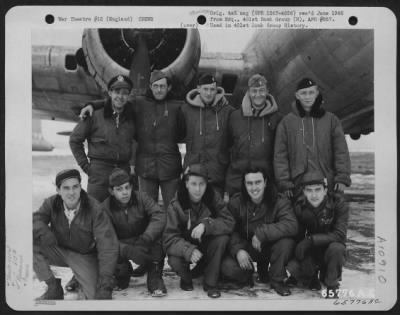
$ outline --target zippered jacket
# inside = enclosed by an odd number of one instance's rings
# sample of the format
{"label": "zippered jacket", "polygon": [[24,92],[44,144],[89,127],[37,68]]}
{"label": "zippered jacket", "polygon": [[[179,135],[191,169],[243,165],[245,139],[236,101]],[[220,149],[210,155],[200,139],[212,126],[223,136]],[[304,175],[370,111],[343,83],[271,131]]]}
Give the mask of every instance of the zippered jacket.
{"label": "zippered jacket", "polygon": [[[182,171],[181,155],[177,144],[183,142],[185,131],[185,124],[181,109],[183,102],[173,100],[169,97],[161,101],[155,100],[150,91],[145,97],[130,97],[129,105],[134,115],[136,131],[135,138],[137,143],[136,160],[135,170],[136,174],[144,178],[163,180],[170,180],[179,177]],[[93,106],[96,111],[104,107],[106,101],[100,100],[87,103]]]}
{"label": "zippered jacket", "polygon": [[185,118],[186,134],[185,143],[186,141],[186,156],[185,154],[183,169],[192,164],[204,164],[207,169],[211,182],[220,182],[224,183],[225,179],[226,171],[229,161],[228,132],[228,120],[230,115],[234,108],[229,105],[225,97],[223,88],[218,87],[216,96],[213,103],[207,107],[202,101],[197,89],[192,90],[187,93],[186,100],[187,104],[182,106],[182,112]]}
{"label": "zippered jacket", "polygon": [[[314,110],[310,115],[306,115],[299,104],[293,106],[293,111],[283,118],[277,129],[275,145],[274,160],[274,165],[275,177],[278,183],[278,187],[280,191],[290,190],[294,189],[297,183],[301,182],[300,178],[311,168],[320,170],[327,179],[330,191],[336,183],[340,183],[350,186],[351,182],[350,176],[351,168],[350,157],[346,140],[340,121],[335,115],[320,108],[318,111]],[[310,165],[310,160],[314,164]]]}
{"label": "zippered jacket", "polygon": [[122,242],[133,245],[135,240],[140,237],[147,243],[149,244],[160,239],[166,223],[166,214],[156,202],[144,192],[134,191],[136,202],[134,203],[131,201],[126,211],[120,207],[119,203],[111,196],[106,199],[102,204],[107,214],[108,214],[115,229],[118,239]]}
{"label": "zippered jacket", "polygon": [[298,225],[291,202],[283,195],[278,197],[274,203],[268,202],[264,199],[260,205],[256,205],[250,200],[245,200],[240,193],[236,193],[229,201],[228,208],[235,221],[235,227],[230,240],[229,246],[229,250],[232,257],[236,257],[237,252],[241,249],[246,249],[248,243],[252,241],[253,236],[256,235],[260,242],[275,242],[283,238],[291,237],[294,238],[298,232]]}
{"label": "zippered jacket", "polygon": [[233,219],[220,195],[215,192],[213,203],[215,211],[210,210],[202,201],[197,210],[191,209],[183,209],[177,198],[172,199],[167,211],[167,222],[163,236],[163,243],[166,253],[173,256],[184,257],[189,263],[193,250],[197,247],[191,238],[192,231],[198,224],[203,223],[205,226],[204,236],[214,235],[213,236],[228,234],[232,232],[234,223]]}
{"label": "zippered jacket", "polygon": [[118,241],[112,223],[99,202],[82,190],[80,207],[70,226],[64,212],[64,207],[62,199],[59,195],[54,195],[46,199],[38,210],[33,213],[33,237],[34,243],[40,243],[39,239],[46,236],[46,234],[52,233],[56,238],[58,246],[83,254],[97,253],[100,276],[112,276],[117,262],[118,254]]}
{"label": "zippered jacket", "polygon": [[326,246],[332,242],[338,242],[345,244],[346,240],[347,228],[349,216],[349,209],[344,197],[343,193],[337,193],[329,194],[329,193],[319,207],[315,208],[310,204],[308,202],[304,196],[300,197],[296,202],[295,207],[295,213],[299,222],[299,240],[303,240],[306,235],[310,236],[313,241],[314,246],[319,247]]}
{"label": "zippered jacket", "polygon": [[231,115],[229,121],[229,142],[231,146],[231,159],[229,167],[226,185],[230,187],[231,174],[236,173],[242,174],[248,167],[261,167],[265,169],[270,178],[273,178],[273,154],[276,128],[283,116],[278,110],[278,107],[272,95],[263,110],[256,115],[252,108],[250,99],[247,92],[242,101],[241,108],[235,110]]}
{"label": "zippered jacket", "polygon": [[[135,165],[136,143],[134,139],[135,133],[135,125],[129,103],[125,107],[124,111],[118,115],[114,115],[110,99],[108,99],[103,109],[94,112],[92,116],[78,122],[71,135],[69,141],[72,152],[79,166],[84,170],[89,163],[88,159],[96,159],[109,161],[111,163],[126,163],[131,165]],[[88,147],[88,152],[86,156],[84,148],[84,143],[87,139]]]}

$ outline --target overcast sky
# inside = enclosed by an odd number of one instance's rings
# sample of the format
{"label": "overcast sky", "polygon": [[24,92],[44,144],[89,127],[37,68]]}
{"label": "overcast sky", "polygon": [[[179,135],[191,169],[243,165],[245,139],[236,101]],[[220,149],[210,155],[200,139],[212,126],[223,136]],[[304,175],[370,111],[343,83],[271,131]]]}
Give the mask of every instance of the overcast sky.
{"label": "overcast sky", "polygon": [[[209,51],[238,53],[242,51],[254,31],[252,30],[236,30],[232,31],[226,30],[200,30],[202,43],[202,47]],[[42,30],[32,31],[32,45],[58,45],[75,46],[80,47],[82,39],[82,30],[78,29],[52,30]],[[351,151],[374,151],[375,138],[373,133],[367,136],[362,136],[359,140],[354,141],[348,136],[346,137]],[[53,133],[57,126],[52,124],[45,124],[44,133],[48,132]],[[65,126],[61,126],[62,131],[66,131]]]}

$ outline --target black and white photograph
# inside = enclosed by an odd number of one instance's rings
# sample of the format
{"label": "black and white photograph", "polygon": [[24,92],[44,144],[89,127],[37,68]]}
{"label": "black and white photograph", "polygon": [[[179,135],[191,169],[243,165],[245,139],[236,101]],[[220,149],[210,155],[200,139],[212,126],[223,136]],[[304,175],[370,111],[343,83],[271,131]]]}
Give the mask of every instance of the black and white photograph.
{"label": "black and white photograph", "polygon": [[[42,24],[33,19],[24,30],[25,38],[29,38],[23,57],[28,68],[21,72],[21,98],[30,102],[16,110],[19,77],[14,73],[6,85],[6,146],[12,142],[11,134],[19,130],[21,157],[12,155],[16,148],[6,153],[6,180],[8,184],[6,210],[6,235],[19,236],[6,244],[7,303],[18,310],[18,292],[24,292],[24,308],[36,310],[189,310],[347,310],[388,309],[397,289],[396,279],[396,180],[395,93],[393,67],[394,45],[382,39],[382,32],[390,35],[391,15],[383,9],[377,12],[388,21],[379,25],[363,18],[372,12],[365,8],[357,18],[345,9],[328,8],[297,11],[264,7],[190,11],[182,6],[182,23],[170,22],[166,16],[160,23],[145,23],[158,13],[154,8],[135,21],[128,9],[114,8],[113,14],[102,9],[88,15],[85,10],[54,11],[48,15],[40,9]],[[12,55],[20,43],[14,39],[6,47]],[[22,199],[14,189],[19,186],[27,192]],[[24,207],[16,216],[14,206]],[[187,22],[189,14],[196,26]],[[384,114],[376,109],[388,107]]]}

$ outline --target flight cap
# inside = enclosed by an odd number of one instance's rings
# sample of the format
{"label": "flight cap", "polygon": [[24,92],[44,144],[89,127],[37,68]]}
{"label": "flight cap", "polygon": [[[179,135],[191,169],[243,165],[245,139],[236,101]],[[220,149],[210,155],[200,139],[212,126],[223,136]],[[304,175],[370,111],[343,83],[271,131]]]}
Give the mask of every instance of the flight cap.
{"label": "flight cap", "polygon": [[78,170],[74,169],[66,169],[64,170],[63,170],[58,173],[57,173],[55,181],[56,185],[59,188],[61,186],[62,182],[68,179],[73,178],[77,178],[81,183],[81,178],[80,173]]}
{"label": "flight cap", "polygon": [[213,74],[209,73],[205,73],[201,75],[198,81],[198,85],[205,85],[209,84],[216,83],[216,80]]}
{"label": "flight cap", "polygon": [[298,82],[296,90],[297,91],[301,89],[308,88],[312,86],[315,86],[316,84],[312,79],[308,78],[304,78]]}
{"label": "flight cap", "polygon": [[119,168],[114,168],[111,173],[109,177],[109,186],[112,187],[119,186],[124,184],[128,182],[130,182],[130,177],[128,173],[124,170]]}
{"label": "flight cap", "polygon": [[248,87],[260,87],[264,85],[266,86],[267,85],[267,81],[265,77],[263,75],[259,74],[255,74],[251,76],[248,81]]}
{"label": "flight cap", "polygon": [[207,181],[208,177],[208,173],[206,167],[202,164],[192,164],[187,167],[184,172],[184,176],[195,175],[200,176],[206,179]]}
{"label": "flight cap", "polygon": [[133,84],[130,78],[124,75],[117,75],[110,80],[108,84],[108,90],[125,88],[130,90],[133,88]]}

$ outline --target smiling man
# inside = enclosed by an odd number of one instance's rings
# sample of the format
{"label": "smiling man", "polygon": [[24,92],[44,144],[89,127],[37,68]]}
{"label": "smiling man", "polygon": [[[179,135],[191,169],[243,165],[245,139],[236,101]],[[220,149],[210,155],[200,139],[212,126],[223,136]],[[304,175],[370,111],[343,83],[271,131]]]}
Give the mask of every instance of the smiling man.
{"label": "smiling man", "polygon": [[[101,202],[108,197],[108,178],[112,170],[116,167],[125,169],[128,173],[132,172],[135,162],[136,144],[134,140],[135,130],[135,124],[131,110],[131,106],[128,106],[128,97],[133,86],[131,81],[127,76],[119,75],[111,79],[108,84],[108,97],[103,108],[93,114],[93,116],[79,122],[74,129],[70,136],[70,144],[71,150],[78,164],[88,176],[88,185],[87,190],[89,194]],[[87,155],[84,146],[84,141],[87,141],[88,147]]]}
{"label": "smiling man", "polygon": [[[269,91],[266,78],[260,74],[255,74],[248,79],[248,89],[242,101],[241,107],[237,109],[231,114],[228,127],[229,145],[231,148],[231,159],[226,178],[226,189],[230,196],[240,191],[241,180],[243,172],[249,167],[261,167],[265,169],[269,178],[273,179],[273,152],[276,128],[283,116],[278,110],[278,106],[274,98]],[[274,185],[273,181],[268,185]]]}
{"label": "smiling man", "polygon": [[280,191],[286,193],[288,197],[298,197],[301,193],[301,184],[302,178],[307,171],[318,170],[328,179],[328,190],[344,191],[345,186],[351,185],[350,172],[350,157],[344,133],[339,119],[333,114],[322,108],[323,100],[322,96],[317,85],[312,79],[304,78],[298,83],[295,95],[296,100],[291,113],[285,116],[277,128],[274,155],[274,172]]}
{"label": "smiling man", "polygon": [[270,282],[271,287],[280,295],[285,296],[292,294],[284,282],[286,275],[286,266],[293,253],[295,243],[292,238],[297,234],[298,225],[291,204],[287,198],[277,196],[264,170],[260,168],[249,168],[244,173],[242,180],[242,192],[234,195],[229,201],[228,208],[235,220],[235,227],[229,243],[229,255],[224,258],[221,269],[225,282],[233,281],[236,286],[243,286],[247,284],[252,284],[252,277],[254,270],[253,261],[257,264],[258,281],[265,283]]}
{"label": "smiling man", "polygon": [[33,215],[33,267],[39,281],[45,281],[47,285],[47,291],[37,300],[53,300],[64,299],[64,294],[60,279],[56,279],[49,265],[70,267],[82,292],[80,297],[86,299],[112,299],[113,275],[116,266],[118,253],[118,242],[112,224],[99,203],[81,188],[81,177],[79,171],[71,169],[59,172],[55,178],[57,194],[46,199],[38,210]]}

